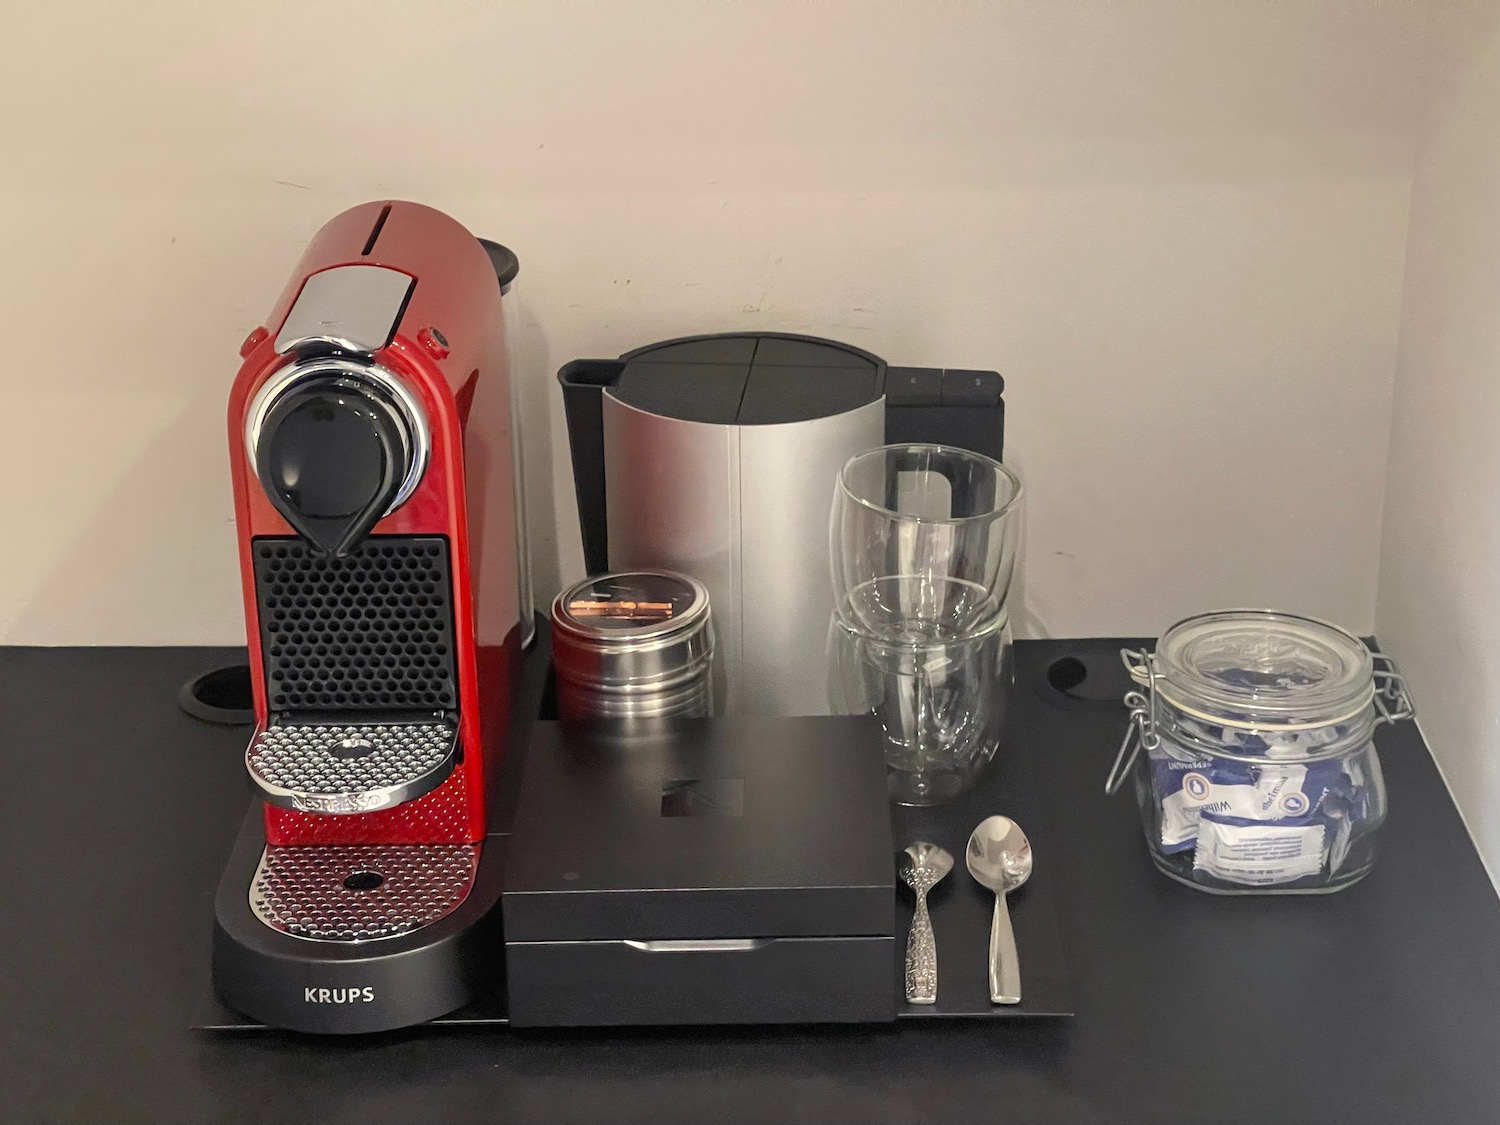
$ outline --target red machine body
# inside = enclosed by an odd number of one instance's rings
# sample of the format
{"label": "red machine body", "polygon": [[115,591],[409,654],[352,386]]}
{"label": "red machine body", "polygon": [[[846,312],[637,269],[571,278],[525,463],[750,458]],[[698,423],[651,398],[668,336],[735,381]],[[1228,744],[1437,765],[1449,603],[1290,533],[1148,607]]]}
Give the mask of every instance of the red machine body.
{"label": "red machine body", "polygon": [[367,358],[397,379],[420,402],[430,428],[430,456],[414,491],[369,530],[369,541],[396,535],[442,536],[449,548],[460,760],[443,783],[421,797],[374,812],[331,815],[266,805],[265,838],[270,845],[474,843],[486,832],[486,784],[502,753],[520,645],[517,536],[511,415],[503,321],[496,273],[484,246],[460,224],[437,210],[409,202],[375,202],[353,208],[330,221],[314,238],[266,322],[248,336],[229,404],[229,441],[256,718],[263,729],[272,717],[260,616],[271,609],[257,591],[254,557],[257,541],[298,534],[266,494],[246,442],[247,417],[258,391],[297,357],[277,350],[277,335],[310,278],[339,266],[375,264],[414,279],[389,341]]}

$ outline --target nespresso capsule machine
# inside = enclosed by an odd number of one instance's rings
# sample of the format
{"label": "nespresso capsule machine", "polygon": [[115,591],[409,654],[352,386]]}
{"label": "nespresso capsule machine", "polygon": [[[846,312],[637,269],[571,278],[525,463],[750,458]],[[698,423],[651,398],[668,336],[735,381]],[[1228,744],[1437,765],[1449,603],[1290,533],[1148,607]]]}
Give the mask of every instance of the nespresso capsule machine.
{"label": "nespresso capsule machine", "polygon": [[798,716],[828,714],[827,630],[833,605],[829,576],[829,511],[837,473],[850,457],[886,443],[933,442],[965,448],[1002,460],[1004,427],[1003,380],[995,371],[891,367],[870,352],[829,340],[769,332],[691,337],[642,347],[613,360],[579,360],[560,369],[588,573],[663,567],[693,576],[709,590],[725,684],[722,714]]}
{"label": "nespresso capsule machine", "polygon": [[496,986],[499,970],[499,850],[486,844],[487,810],[506,743],[522,634],[517,498],[501,294],[516,268],[509,250],[477,240],[452,218],[410,202],[356,206],[318,232],[266,322],[246,339],[229,406],[229,439],[256,721],[244,762],[259,805],[248,819],[217,893],[212,972],[217,993],[227,1005],[270,1025],[319,1032],[370,1031],[412,1024],[450,1012]]}

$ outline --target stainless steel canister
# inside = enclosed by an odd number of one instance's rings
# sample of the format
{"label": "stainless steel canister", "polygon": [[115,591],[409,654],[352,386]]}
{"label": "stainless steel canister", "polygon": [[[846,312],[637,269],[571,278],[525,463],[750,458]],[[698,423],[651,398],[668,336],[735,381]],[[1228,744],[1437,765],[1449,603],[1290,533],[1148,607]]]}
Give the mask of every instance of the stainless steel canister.
{"label": "stainless steel canister", "polygon": [[712,669],[714,640],[707,588],[694,578],[671,571],[639,570],[595,576],[561,592],[552,606],[553,656],[557,679],[559,713],[562,718],[647,718],[677,716],[710,716],[713,711]]}

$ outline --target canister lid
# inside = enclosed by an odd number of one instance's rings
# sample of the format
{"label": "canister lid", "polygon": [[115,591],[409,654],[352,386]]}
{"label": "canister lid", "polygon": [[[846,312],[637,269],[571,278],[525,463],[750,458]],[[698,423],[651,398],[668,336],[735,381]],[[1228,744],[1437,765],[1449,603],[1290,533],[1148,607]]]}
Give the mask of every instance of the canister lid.
{"label": "canister lid", "polygon": [[606,574],[589,578],[564,591],[557,599],[553,616],[559,626],[606,644],[659,637],[687,630],[708,615],[708,591],[692,577],[669,571],[644,570]]}
{"label": "canister lid", "polygon": [[1360,639],[1327,621],[1267,610],[1230,610],[1202,614],[1178,622],[1159,639],[1155,654],[1156,692],[1181,711],[1214,721],[1292,728],[1319,726],[1351,719],[1371,704],[1374,693],[1373,655]]}

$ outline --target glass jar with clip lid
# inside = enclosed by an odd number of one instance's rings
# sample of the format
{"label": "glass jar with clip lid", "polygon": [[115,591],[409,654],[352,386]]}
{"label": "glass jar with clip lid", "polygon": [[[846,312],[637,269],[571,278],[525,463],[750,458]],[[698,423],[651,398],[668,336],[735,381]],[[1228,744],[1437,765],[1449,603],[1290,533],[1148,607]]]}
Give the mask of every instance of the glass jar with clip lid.
{"label": "glass jar with clip lid", "polygon": [[1415,711],[1395,665],[1348,632],[1317,619],[1266,610],[1229,610],[1188,617],[1164,633],[1153,652],[1124,649],[1120,655],[1138,688],[1125,695],[1130,721],[1105,789],[1114,794],[1132,773],[1150,854],[1158,870],[1178,881],[1215,894],[1327,893],[1353,884],[1373,867],[1378,831],[1386,816],[1386,793],[1373,738],[1377,726],[1413,717]]}

